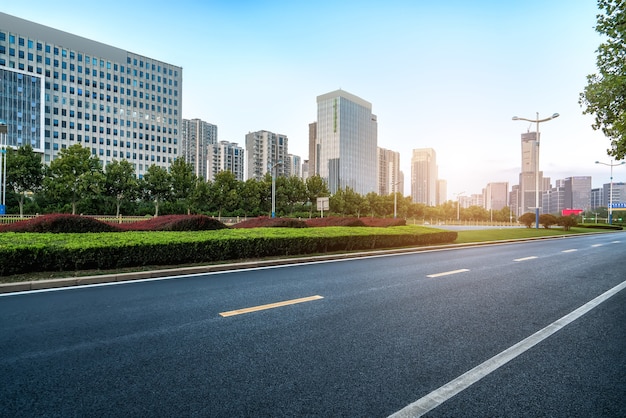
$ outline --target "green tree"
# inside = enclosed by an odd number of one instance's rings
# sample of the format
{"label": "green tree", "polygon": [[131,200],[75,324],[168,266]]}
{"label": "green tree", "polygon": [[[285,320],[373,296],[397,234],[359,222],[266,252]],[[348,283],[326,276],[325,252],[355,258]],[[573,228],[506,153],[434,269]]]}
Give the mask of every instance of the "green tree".
{"label": "green tree", "polygon": [[217,173],[211,187],[211,204],[217,211],[219,217],[221,217],[223,212],[234,212],[239,205],[239,202],[237,182],[235,175],[230,171],[227,170]]}
{"label": "green tree", "polygon": [[241,205],[239,209],[244,216],[255,215],[262,213],[261,206],[261,187],[259,181],[253,178],[251,178],[239,184],[239,194]]}
{"label": "green tree", "polygon": [[190,214],[192,202],[192,194],[197,182],[197,178],[194,173],[193,165],[185,161],[184,157],[179,157],[174,160],[170,167],[170,171],[172,186],[173,198],[184,205],[188,215]]}
{"label": "green tree", "polygon": [[366,193],[365,199],[366,199],[370,214],[370,217],[374,217],[380,215],[382,210],[383,206],[381,198],[377,193],[373,192]]}
{"label": "green tree", "polygon": [[569,231],[571,227],[577,226],[579,224],[574,216],[561,216],[557,218],[557,223],[560,227],[561,225],[565,231]]}
{"label": "green tree", "polygon": [[594,130],[601,129],[605,136],[611,140],[611,148],[607,150],[609,155],[619,160],[625,159],[626,151],[626,12],[623,0],[598,0],[598,8],[605,13],[597,15],[597,22],[596,31],[606,37],[605,42],[601,43],[597,50],[596,64],[598,68],[598,73],[587,76],[588,84],[580,95],[579,103],[583,108],[583,114],[595,114],[595,122],[592,126]]}
{"label": "green tree", "polygon": [[189,203],[192,210],[199,212],[205,212],[209,210],[209,203],[211,195],[211,183],[206,181],[203,177],[199,177],[197,180],[189,198]]}
{"label": "green tree", "polygon": [[160,203],[169,201],[172,197],[172,183],[171,176],[165,168],[155,165],[151,165],[144,175],[142,184],[146,197],[154,202],[155,210],[154,217],[158,216]]}
{"label": "green tree", "polygon": [[121,203],[126,200],[134,199],[137,195],[138,189],[138,184],[132,164],[126,160],[116,161],[118,160],[114,160],[105,167],[105,179],[104,186],[107,193],[115,198],[116,204],[116,216],[119,217]]}
{"label": "green tree", "polygon": [[23,217],[23,212],[25,197],[28,192],[33,193],[37,192],[42,186],[44,177],[44,170],[40,155],[35,153],[31,145],[27,144],[15,150],[11,148],[7,148],[7,178],[6,182],[8,187],[12,189],[18,196],[18,200],[20,217]]}
{"label": "green tree", "polygon": [[518,218],[519,222],[526,226],[528,228],[530,228],[533,223],[534,223],[536,219],[536,215],[534,213],[528,212],[523,214]]}
{"label": "green tree", "polygon": [[310,215],[312,215],[312,212],[317,210],[317,197],[329,197],[329,191],[325,180],[318,175],[316,175],[307,178],[305,182],[306,190],[306,198],[309,203],[310,201]]}
{"label": "green tree", "polygon": [[79,143],[65,149],[61,149],[58,154],[57,158],[52,161],[49,166],[49,176],[44,179],[44,186],[53,199],[63,201],[70,202],[72,209],[72,214],[76,214],[76,210],[77,202],[82,199],[87,199],[99,194],[101,191],[104,179],[100,160],[94,155],[92,155],[90,149],[82,147]]}
{"label": "green tree", "polygon": [[286,178],[285,187],[285,195],[289,212],[293,214],[296,208],[302,204],[307,201],[307,192],[306,185],[302,179],[296,176],[291,176]]}
{"label": "green tree", "polygon": [[539,222],[541,226],[542,224],[544,228],[549,229],[551,225],[556,225],[558,221],[557,222],[557,218],[554,215],[550,214],[541,214],[539,218]]}

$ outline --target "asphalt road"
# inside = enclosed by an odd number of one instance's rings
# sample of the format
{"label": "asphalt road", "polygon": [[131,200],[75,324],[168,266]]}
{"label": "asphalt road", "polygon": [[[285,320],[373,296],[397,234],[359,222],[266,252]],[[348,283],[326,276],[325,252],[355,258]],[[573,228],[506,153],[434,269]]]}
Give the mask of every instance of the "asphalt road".
{"label": "asphalt road", "polygon": [[[0,295],[0,417],[186,416],[228,417],[293,416],[364,417],[411,416],[410,407],[434,392],[437,403],[425,416],[440,417],[504,416],[509,417],[624,417],[626,408],[626,291],[617,289],[626,279],[626,232],[590,236],[339,261],[109,285]],[[498,356],[535,333],[554,328],[555,322],[604,294],[606,299],[594,302],[587,312],[492,370],[471,385],[457,385],[459,393],[447,399],[437,391],[466,373]],[[263,306],[291,300],[287,306]]]}

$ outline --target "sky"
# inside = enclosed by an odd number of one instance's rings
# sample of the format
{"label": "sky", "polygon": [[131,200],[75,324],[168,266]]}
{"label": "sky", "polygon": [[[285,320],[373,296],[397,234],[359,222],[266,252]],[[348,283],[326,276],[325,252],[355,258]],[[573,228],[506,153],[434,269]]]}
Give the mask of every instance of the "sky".
{"label": "sky", "polygon": [[[263,129],[289,137],[289,152],[308,160],[308,124],[316,120],[316,97],[340,88],[372,103],[372,112],[378,116],[378,146],[399,152],[405,179],[405,194],[410,195],[410,161],[413,148],[434,148],[436,153],[440,179],[447,179],[447,198],[478,193],[490,182],[509,182],[509,187],[518,183],[521,166],[521,133],[535,130],[535,124],[512,120],[513,115],[533,120],[559,113],[561,117],[541,124],[540,169],[554,181],[572,176],[592,176],[593,188],[609,182],[610,168],[594,161],[612,162],[606,151],[611,142],[592,128],[593,116],[583,115],[578,100],[589,74],[596,72],[596,50],[602,39],[594,29],[599,11],[595,0],[452,0],[437,2],[426,0],[318,0],[314,2],[231,0],[123,2],[116,0],[101,2],[32,0],[2,4],[3,12],[172,64],[183,67],[183,119],[198,118],[218,126],[218,139],[236,142],[245,148],[245,134]],[[613,181],[626,181],[626,165],[614,168]]]}

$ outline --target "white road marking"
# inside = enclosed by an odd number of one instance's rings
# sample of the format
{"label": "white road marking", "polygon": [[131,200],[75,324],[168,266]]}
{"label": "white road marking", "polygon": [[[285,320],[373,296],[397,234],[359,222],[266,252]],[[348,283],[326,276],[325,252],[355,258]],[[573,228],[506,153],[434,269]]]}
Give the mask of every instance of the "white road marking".
{"label": "white road marking", "polygon": [[527,257],[515,259],[513,261],[519,262],[520,261],[525,261],[534,259],[539,258],[536,256],[529,256],[531,257]]}
{"label": "white road marking", "polygon": [[564,250],[561,252],[566,253],[575,252],[578,250],[576,249],[570,249],[568,250]]}
{"label": "white road marking", "polygon": [[459,269],[457,270],[456,270],[445,272],[427,275],[426,277],[431,278],[439,277],[449,275],[465,272],[469,271],[469,269]]}
{"label": "white road marking", "polygon": [[622,290],[626,288],[626,280],[577,309],[523,340],[500,353],[432,392],[393,414],[389,418],[397,418],[420,417],[499,368],[547,338],[601,304]]}
{"label": "white road marking", "polygon": [[599,247],[603,246],[603,244],[594,244],[590,247]]}
{"label": "white road marking", "polygon": [[311,301],[316,300],[323,299],[323,297],[319,295],[312,296],[284,301],[263,305],[240,309],[224,312],[219,313],[220,316],[225,317],[233,316],[238,315],[265,310],[297,304]]}

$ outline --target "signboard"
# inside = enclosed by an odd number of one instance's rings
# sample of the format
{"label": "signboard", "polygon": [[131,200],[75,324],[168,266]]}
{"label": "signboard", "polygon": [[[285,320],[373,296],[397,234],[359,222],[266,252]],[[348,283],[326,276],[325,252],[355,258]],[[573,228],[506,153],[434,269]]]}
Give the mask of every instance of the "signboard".
{"label": "signboard", "polygon": [[321,216],[323,219],[323,214],[324,210],[328,211],[329,209],[329,198],[327,197],[318,197],[317,200],[317,207],[321,212]]}
{"label": "signboard", "polygon": [[583,211],[582,209],[563,209],[562,212],[562,216],[580,215]]}
{"label": "signboard", "polygon": [[5,215],[6,213],[6,206],[1,204],[0,205],[0,215]]}
{"label": "signboard", "polygon": [[626,210],[626,202],[612,202],[611,208],[614,209],[622,210]]}

